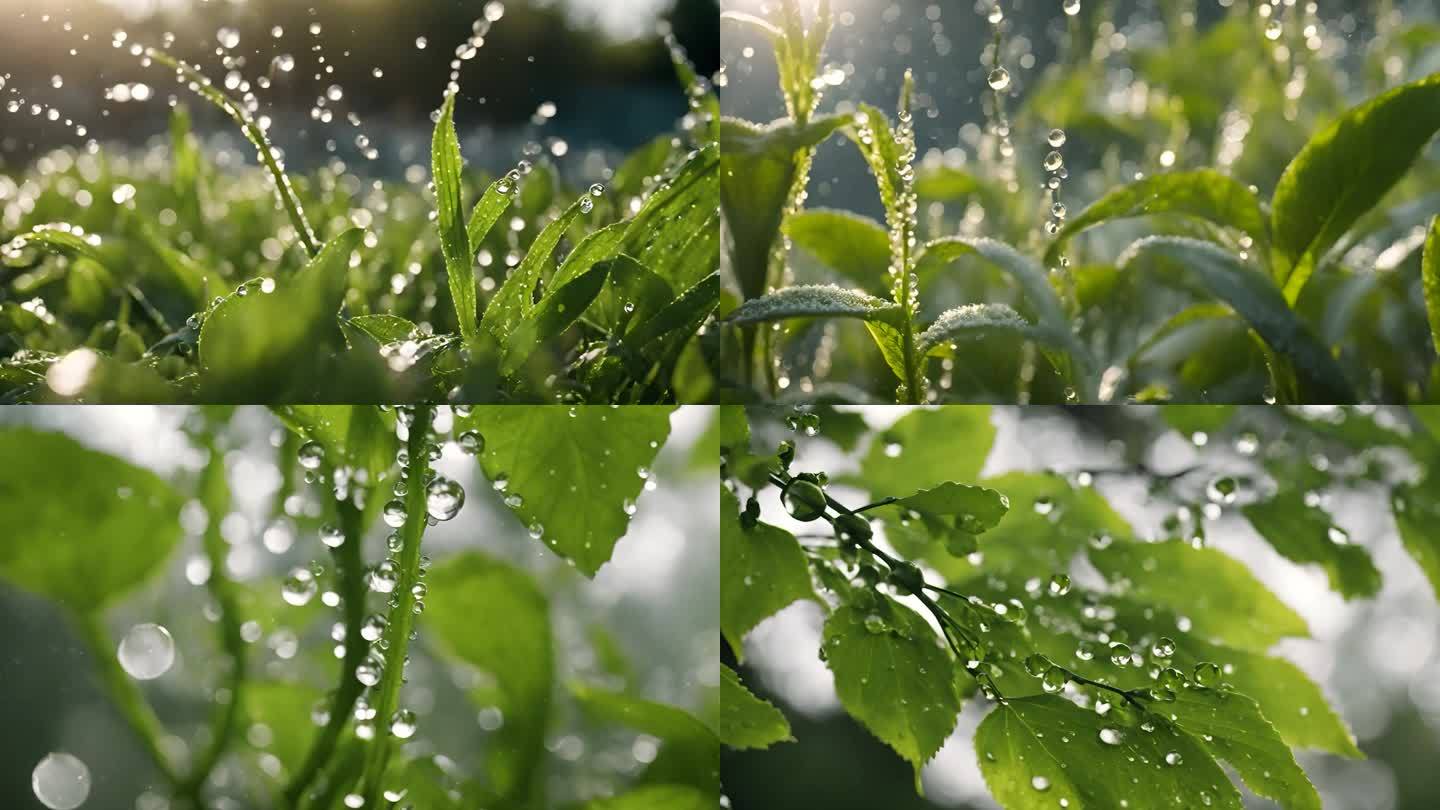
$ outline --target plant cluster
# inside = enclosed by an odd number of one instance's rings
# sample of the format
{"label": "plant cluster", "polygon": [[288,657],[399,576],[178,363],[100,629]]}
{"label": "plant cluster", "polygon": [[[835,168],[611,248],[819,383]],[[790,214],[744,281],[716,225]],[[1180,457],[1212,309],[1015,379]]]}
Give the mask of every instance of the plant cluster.
{"label": "plant cluster", "polygon": [[[1155,46],[1111,47],[1110,3],[1065,3],[1062,55],[1040,73],[1012,118],[1005,111],[1021,80],[1004,65],[1012,36],[1001,3],[987,4],[995,42],[985,50],[986,124],[967,144],[917,160],[911,75],[906,73],[895,121],[877,107],[842,99],[828,115],[819,110],[836,68],[822,61],[832,21],[827,1],[808,22],[797,0],[784,0],[770,17],[727,12],[731,25],[762,33],[772,44],[787,116],[768,124],[723,117],[721,198],[730,294],[722,307],[726,383],[732,400],[812,398],[903,403],[988,400],[1035,402],[1155,401],[1284,402],[1424,401],[1434,396],[1440,328],[1439,164],[1424,155],[1440,124],[1440,74],[1405,76],[1440,48],[1435,22],[1384,13],[1363,52],[1346,37],[1357,21],[1325,21],[1315,7],[1237,3],[1202,33],[1176,3]],[[838,133],[855,144],[874,177],[885,222],[845,210],[805,209],[809,167],[817,147]],[[1078,187],[1092,202],[1080,210],[1065,201]],[[1351,107],[1357,91],[1370,99]]]}
{"label": "plant cluster", "polygon": [[[1368,490],[1388,500],[1405,547],[1440,594],[1440,549],[1425,525],[1440,500],[1440,413],[1338,409],[1315,412],[1217,406],[1165,406],[1163,413],[1087,421],[1087,427],[1125,447],[1119,466],[979,476],[996,437],[988,406],[958,406],[910,412],[884,430],[872,431],[858,415],[827,408],[795,410],[725,407],[722,446],[722,632],[732,662],[745,663],[744,636],[766,619],[795,602],[810,601],[826,614],[820,650],[845,711],[915,768],[916,776],[954,732],[963,700],[993,703],[974,736],[978,765],[994,798],[1007,808],[1242,807],[1222,762],[1253,792],[1288,808],[1320,808],[1320,797],[1291,753],[1296,747],[1359,758],[1354,738],[1318,688],[1296,665],[1268,651],[1283,638],[1308,636],[1307,623],[1235,559],[1207,544],[1207,527],[1225,515],[1244,519],[1282,558],[1325,571],[1332,589],[1346,600],[1373,597],[1383,584],[1368,550],[1335,524],[1328,507],[1337,493]],[[732,749],[758,749],[793,741],[784,713],[752,693],[727,664],[721,741]],[[1106,502],[1103,478],[1139,479],[1170,512],[1157,527],[1134,526]],[[1197,462],[1177,470],[1144,467],[1144,448],[1166,431],[1177,431],[1197,447]],[[835,477],[802,466],[806,443],[822,440],[862,457],[858,472]],[[795,534],[772,523],[779,510],[820,530]],[[757,450],[758,438],[783,436],[782,416],[792,432],[773,452]],[[867,504],[838,494],[842,487],[867,493]]]}
{"label": "plant cluster", "polygon": [[[684,710],[644,699],[626,657],[602,626],[586,650],[564,643],[551,601],[568,580],[536,575],[473,545],[431,560],[425,529],[458,516],[467,499],[462,485],[432,469],[445,444],[470,454],[521,530],[591,578],[610,557],[651,481],[650,469],[670,432],[671,407],[418,407],[288,406],[276,411],[286,430],[275,452],[281,478],[264,544],[274,553],[319,554],[279,579],[267,572],[238,577],[232,564],[232,479],[237,471],[231,408],[215,406],[191,413],[184,428],[202,464],[169,480],[57,433],[14,427],[0,430],[0,452],[7,458],[44,458],[46,464],[0,472],[0,506],[23,518],[0,549],[0,578],[63,607],[94,659],[100,681],[164,780],[141,797],[139,806],[213,807],[224,801],[277,808],[579,808],[713,808],[718,788],[718,740],[710,725]],[[107,611],[168,567],[188,535],[199,535],[199,550],[182,565],[186,581],[206,591],[206,622],[138,625],[116,646],[107,628]],[[212,719],[181,746],[176,718],[162,719],[137,683],[165,675],[175,661],[176,639],[186,640],[187,672],[205,676]],[[576,734],[638,733],[654,743],[653,753],[627,768],[598,761],[582,772],[553,743],[552,731],[561,724]],[[76,807],[75,786],[90,784],[82,760],[54,753],[36,768],[35,795],[48,807]],[[464,705],[461,739],[485,741],[477,755],[448,757],[428,731],[456,721],[416,703],[421,693]],[[389,528],[382,557],[367,558],[365,539],[381,520]],[[213,633],[216,656],[191,654]],[[564,477],[554,475],[558,457],[573,460]]]}
{"label": "plant cluster", "polygon": [[462,65],[483,45],[493,19],[491,4],[457,54],[434,128],[428,192],[415,187],[426,173],[415,166],[405,184],[368,180],[339,158],[303,177],[286,171],[255,92],[222,28],[217,50],[230,70],[224,86],[160,48],[126,45],[146,67],[170,72],[177,84],[228,115],[258,152],[259,171],[215,167],[201,151],[182,106],[173,111],[170,146],[134,155],[91,147],[51,152],[16,180],[0,179],[1,230],[6,233],[0,268],[0,395],[7,401],[168,402],[338,402],[478,401],[655,403],[703,399],[709,390],[711,355],[698,335],[718,300],[716,97],[672,38],[670,48],[691,108],[676,132],[659,135],[582,193],[568,188],[548,156],[532,156],[498,179],[466,171],[453,121]]}

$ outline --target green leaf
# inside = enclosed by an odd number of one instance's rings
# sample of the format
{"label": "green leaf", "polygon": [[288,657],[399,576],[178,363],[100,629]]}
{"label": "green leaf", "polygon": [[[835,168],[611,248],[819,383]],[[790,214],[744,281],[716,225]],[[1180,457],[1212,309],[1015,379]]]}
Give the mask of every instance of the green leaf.
{"label": "green leaf", "polygon": [[338,330],[336,316],[344,297],[351,254],[358,248],[363,231],[351,228],[333,239],[292,278],[274,280],[273,292],[251,286],[245,295],[231,294],[206,315],[199,337],[202,388],[217,399],[244,397],[239,401],[262,402],[281,395],[291,386],[310,383],[302,375],[314,366],[319,348]]}
{"label": "green leaf", "polygon": [[945,480],[977,480],[994,441],[996,430],[990,419],[990,407],[978,405],[911,411],[877,436],[869,448],[856,481],[877,497],[927,489]]}
{"label": "green leaf", "polygon": [[485,448],[479,459],[486,476],[513,502],[512,512],[529,530],[542,532],[542,540],[551,550],[570,561],[586,576],[593,576],[610,557],[616,542],[626,533],[630,518],[626,507],[638,497],[659,450],[669,436],[671,407],[537,406],[526,407],[484,406],[457,420],[457,430],[477,429],[485,438]]}
{"label": "green leaf", "polygon": [[1440,476],[1429,474],[1416,484],[1397,487],[1392,494],[1392,512],[1403,545],[1420,567],[1436,593],[1440,597],[1440,532],[1434,530],[1440,517]]}
{"label": "green leaf", "polygon": [[962,702],[954,678],[955,663],[930,625],[912,610],[879,593],[871,592],[863,603],[852,602],[831,613],[824,626],[822,654],[834,675],[837,694],[847,712],[914,767],[917,781],[920,768],[936,754],[955,727]]}
{"label": "green leaf", "polygon": [[612,262],[607,260],[596,264],[576,278],[552,291],[539,302],[534,311],[514,329],[508,341],[503,345],[501,371],[507,375],[515,372],[539,345],[560,335],[577,320],[597,297],[610,274]]}
{"label": "green leaf", "polygon": [[[493,735],[486,766],[492,785],[502,796],[525,797],[534,786],[545,753],[544,740],[551,708],[554,677],[554,646],[546,597],[526,572],[475,551],[468,551],[439,561],[427,577],[429,597],[422,621],[446,653],[473,666],[488,676],[473,697],[480,706],[500,708],[506,721]],[[502,632],[477,632],[477,617],[504,620]]]}
{"label": "green leaf", "polygon": [[1421,269],[1423,292],[1432,339],[1436,352],[1440,355],[1440,215],[1431,218],[1422,256]]}
{"label": "green leaf", "polygon": [[1160,412],[1165,422],[1188,439],[1196,433],[1212,434],[1222,429],[1235,414],[1236,406],[1230,405],[1180,405],[1168,404],[1161,406]]}
{"label": "green leaf", "polygon": [[480,325],[498,341],[504,343],[521,322],[533,312],[536,305],[533,299],[535,289],[545,268],[551,263],[553,254],[561,238],[581,213],[581,203],[578,199],[561,215],[546,225],[536,237],[519,266],[513,270],[487,305]]}
{"label": "green leaf", "polygon": [[1020,253],[1008,244],[992,239],[965,239],[958,237],[948,237],[928,242],[916,257],[916,271],[923,279],[932,277],[962,257],[976,256],[1015,279],[1024,294],[1022,310],[1034,320],[1059,334],[1070,332],[1068,316],[1062,303],[1043,268],[1036,262]]}
{"label": "green leaf", "polygon": [[[1201,806],[1242,810],[1241,798],[1218,765],[1195,739],[1161,722],[1148,732],[1139,727],[1141,721],[1117,710],[1103,717],[1052,694],[1010,699],[985,717],[976,731],[975,745],[980,768],[993,797],[1008,810],[1051,810],[1063,802],[1072,810],[1112,810],[1132,804],[1149,808]],[[1167,757],[1178,757],[1177,765],[1167,765]],[[1116,744],[1102,741],[1102,732]]]}
{"label": "green leaf", "polygon": [[1440,72],[1386,92],[1350,110],[1314,136],[1291,161],[1277,183],[1272,201],[1273,261],[1276,280],[1283,283],[1286,301],[1294,302],[1326,250],[1385,195],[1414,162],[1440,126]]}
{"label": "green leaf", "polygon": [[369,336],[382,345],[409,339],[418,331],[415,324],[405,318],[388,314],[372,314],[353,317],[347,320],[346,324],[355,328]]}
{"label": "green leaf", "polygon": [[1254,700],[1242,694],[1193,686],[1178,690],[1176,701],[1153,706],[1157,711],[1177,724],[1180,729],[1193,737],[1214,757],[1229,763],[1254,793],[1276,800],[1285,810],[1321,810],[1321,800],[1314,787],[1296,762],[1289,748]]}
{"label": "green leaf", "polygon": [[719,734],[724,746],[736,749],[764,749],[775,743],[793,741],[789,724],[783,714],[775,706],[751,693],[734,670],[722,663],[721,668],[721,713]]}
{"label": "green leaf", "polygon": [[785,221],[785,231],[793,243],[811,254],[824,265],[869,290],[881,291],[887,286],[887,269],[890,263],[889,234],[882,225],[867,217],[843,210],[827,209],[814,209],[794,214]]}
{"label": "green leaf", "polygon": [[[1088,555],[1098,571],[1110,581],[1128,583],[1127,595],[1188,615],[1200,633],[1246,649],[1263,650],[1283,638],[1308,636],[1308,629],[1303,619],[1262,585],[1243,564],[1212,548],[1194,548],[1180,541],[1145,543],[1118,541],[1103,549],[1092,548]],[[1194,583],[1206,583],[1205,591],[1196,593]]]}
{"label": "green leaf", "polygon": [[48,224],[35,226],[31,231],[16,235],[4,246],[9,250],[17,251],[33,246],[64,254],[91,259],[103,266],[107,260],[101,251],[102,242],[99,236],[94,234],[86,235],[75,233],[68,224]]}
{"label": "green leaf", "polygon": [[743,303],[725,318],[730,323],[736,325],[777,321],[795,318],[818,317],[853,318],[869,321],[893,323],[902,315],[899,305],[857,290],[847,290],[835,285],[797,285],[783,288]]}
{"label": "green leaf", "polygon": [[758,298],[766,289],[770,254],[778,237],[785,210],[790,201],[797,174],[808,165],[812,149],[831,135],[849,119],[845,116],[834,115],[815,119],[802,126],[786,118],[765,126],[731,118],[722,119],[720,129],[720,198],[722,214],[728,229],[733,271],[744,299]]}
{"label": "green leaf", "polygon": [[576,278],[599,262],[616,256],[629,225],[627,222],[617,222],[587,234],[574,248],[548,282],[548,287],[557,288]]}
{"label": "green leaf", "polygon": [[379,484],[393,465],[400,444],[395,435],[394,418],[373,405],[284,405],[272,409],[285,425],[300,436],[319,443],[323,451],[325,464],[332,468],[346,467],[367,472],[370,481]]}
{"label": "green leaf", "polygon": [[502,178],[493,182],[486,190],[472,211],[466,226],[467,241],[471,250],[477,250],[500,217],[513,203],[514,181],[508,178]]}
{"label": "green leaf", "polygon": [[1266,220],[1255,194],[1245,183],[1209,168],[1153,175],[1110,191],[1064,224],[1045,252],[1046,265],[1055,265],[1068,239],[1089,228],[1107,221],[1134,217],[1176,213],[1205,219],[1216,224],[1241,230],[1253,238],[1257,247],[1266,244]]}
{"label": "green leaf", "polygon": [[452,92],[446,94],[432,137],[432,170],[437,209],[437,226],[448,279],[449,288],[456,312],[460,333],[467,343],[473,344],[478,338],[476,283],[472,266],[474,255],[464,220],[461,188],[462,158],[453,118],[456,95]]}
{"label": "green leaf", "polygon": [[688,338],[718,305],[720,281],[718,272],[710,275],[669,302],[648,318],[631,328],[625,335],[626,344],[637,347],[647,357],[655,357],[655,346],[651,343],[659,338],[678,334]]}
{"label": "green leaf", "polygon": [[[944,542],[949,553],[955,556],[963,556],[976,550],[975,536],[989,530],[997,525],[1009,509],[1008,499],[997,491],[983,487],[946,482],[937,486],[896,500],[894,504],[914,513],[917,520],[886,516],[887,539],[910,546],[930,540]],[[916,555],[923,555],[929,549],[915,548]],[[897,545],[903,552],[910,553],[908,549]]]}
{"label": "green leaf", "polygon": [[1184,271],[1199,281],[1211,295],[1229,305],[1276,351],[1292,364],[1313,399],[1305,400],[1332,403],[1354,402],[1355,396],[1342,370],[1326,347],[1290,307],[1270,280],[1218,246],[1199,240],[1177,237],[1148,237],[1127,248],[1120,262],[1127,270],[1143,257],[1159,257],[1170,268]]}
{"label": "green leaf", "polygon": [[710,791],[718,789],[720,781],[719,765],[720,739],[714,731],[694,716],[678,708],[619,693],[602,690],[578,683],[571,683],[570,691],[585,712],[596,720],[615,724],[656,737],[662,741],[660,753],[645,774],[645,781],[673,784],[683,784]]}
{"label": "green leaf", "polygon": [[293,774],[302,764],[318,729],[311,719],[313,709],[323,696],[320,690],[302,684],[267,680],[247,682],[244,687],[243,708],[249,724],[262,724],[272,732],[269,743],[259,749],[275,756],[289,773]]}
{"label": "green leaf", "polygon": [[789,532],[762,522],[746,529],[741,522],[741,505],[736,495],[722,486],[720,498],[721,518],[721,629],[738,659],[743,660],[743,637],[765,619],[796,601],[807,599],[819,602],[814,592],[804,554],[798,542]]}
{"label": "green leaf", "polygon": [[719,803],[714,791],[705,791],[685,785],[650,785],[636,788],[614,797],[593,800],[585,805],[585,810],[712,810]]}
{"label": "green leaf", "polygon": [[1322,509],[1307,505],[1302,490],[1283,489],[1267,500],[1245,505],[1241,510],[1253,527],[1281,555],[1296,563],[1319,563],[1329,576],[1331,587],[1347,599],[1372,596],[1380,590],[1381,576],[1366,548],[1349,544],[1349,537],[1336,527],[1330,515]]}
{"label": "green leaf", "polygon": [[718,145],[710,144],[696,152],[647,197],[642,207],[630,221],[619,251],[633,257],[676,289],[688,288],[719,269],[719,212],[716,207],[721,159]]}
{"label": "green leaf", "polygon": [[13,516],[0,549],[0,575],[23,589],[48,597],[77,612],[95,612],[142,583],[163,565],[181,538],[179,514],[185,499],[154,473],[107,454],[88,449],[66,435],[23,428],[0,429],[0,458],[35,462],[0,464],[0,513]]}
{"label": "green leaf", "polygon": [[998,334],[1009,334],[1062,350],[1068,349],[1073,345],[1069,333],[1056,333],[1045,327],[1027,321],[1011,307],[1004,304],[983,303],[958,306],[945,311],[916,338],[916,351],[923,356],[938,350],[946,350],[951,343],[967,340],[979,340]]}

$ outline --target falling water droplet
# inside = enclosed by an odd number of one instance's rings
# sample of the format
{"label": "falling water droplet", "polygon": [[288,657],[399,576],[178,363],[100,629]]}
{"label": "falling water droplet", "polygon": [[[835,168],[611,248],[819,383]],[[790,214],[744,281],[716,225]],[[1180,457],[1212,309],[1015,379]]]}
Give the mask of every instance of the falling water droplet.
{"label": "falling water droplet", "polygon": [[41,759],[32,772],[32,790],[39,801],[51,810],[73,810],[81,806],[88,798],[91,786],[90,773],[85,763],[71,754],[60,752],[52,752]]}
{"label": "falling water droplet", "polygon": [[147,623],[134,626],[123,638],[118,646],[118,658],[125,671],[136,680],[152,680],[163,675],[172,668],[175,658],[175,646],[173,638],[166,628],[157,624]]}

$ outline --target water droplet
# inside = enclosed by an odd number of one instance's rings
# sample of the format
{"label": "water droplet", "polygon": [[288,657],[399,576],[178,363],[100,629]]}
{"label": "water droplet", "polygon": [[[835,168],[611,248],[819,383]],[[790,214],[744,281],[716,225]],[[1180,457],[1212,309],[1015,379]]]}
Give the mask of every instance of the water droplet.
{"label": "water droplet", "polygon": [[428,41],[426,37],[421,36],[416,38],[415,45],[417,49],[424,50],[428,45]]}
{"label": "water droplet", "polygon": [[317,470],[324,461],[324,448],[318,441],[307,441],[298,449],[298,459],[301,466],[308,470]]}
{"label": "water droplet", "polygon": [[484,452],[485,444],[485,440],[482,434],[476,430],[468,430],[461,433],[458,439],[459,446],[464,453],[471,455],[478,455]]}
{"label": "water droplet", "polygon": [[593,210],[594,204],[593,198],[588,195],[580,197],[579,206],[579,210],[583,213],[589,213]]}
{"label": "water droplet", "polygon": [[315,595],[318,589],[314,574],[308,569],[301,567],[296,567],[291,570],[282,584],[282,596],[287,603],[296,606],[302,606],[308,604]]}
{"label": "water droplet", "polygon": [[398,581],[398,571],[395,563],[389,560],[384,560],[377,564],[370,574],[370,588],[377,593],[387,594],[393,591]]}
{"label": "water droplet", "polygon": [[393,528],[398,528],[404,525],[407,517],[407,511],[404,503],[398,499],[389,501],[385,506],[383,510],[383,518],[386,524]]}
{"label": "water droplet", "polygon": [[1034,501],[1033,508],[1035,513],[1043,516],[1048,515],[1053,511],[1054,503],[1049,497],[1042,496]]}
{"label": "water droplet", "polygon": [[1043,675],[1041,681],[1042,689],[1048,693],[1055,693],[1063,689],[1069,678],[1068,673],[1063,669],[1057,666],[1051,666]]}
{"label": "water droplet", "polygon": [[1221,669],[1217,664],[1210,662],[1200,662],[1195,665],[1194,672],[1194,679],[1196,683],[1202,686],[1211,687],[1218,684],[1221,676]]}
{"label": "water droplet", "polygon": [[1126,644],[1122,642],[1115,642],[1110,645],[1110,658],[1113,664],[1117,666],[1129,666],[1132,654],[1131,648]]}
{"label": "water droplet", "polygon": [[357,666],[355,674],[358,681],[366,686],[374,686],[378,684],[383,673],[384,661],[372,654]]}
{"label": "water droplet", "polygon": [[81,806],[88,798],[91,786],[91,777],[85,762],[70,754],[61,752],[52,752],[41,759],[32,772],[32,790],[39,801],[51,810],[73,810]]}
{"label": "water droplet", "polygon": [[1059,128],[1054,128],[1048,133],[1047,142],[1051,147],[1057,149],[1065,144],[1067,136],[1064,130]]}
{"label": "water droplet", "polygon": [[380,639],[388,626],[388,621],[383,615],[376,613],[368,616],[362,624],[361,631],[361,635],[366,641],[373,642]]}
{"label": "water droplet", "polygon": [[173,638],[166,628],[157,624],[147,623],[134,626],[123,638],[118,646],[118,658],[124,670],[132,677],[138,680],[152,680],[163,675],[172,668],[175,658],[175,646]]}
{"label": "water droplet", "polygon": [[1175,751],[1171,751],[1166,754],[1164,758],[1167,765],[1173,766],[1181,764],[1183,762],[1183,758],[1181,754]]}
{"label": "water droplet", "polygon": [[989,73],[987,80],[989,87],[997,92],[1003,91],[1010,86],[1010,75],[1004,67],[997,67]]}
{"label": "water droplet", "polygon": [[1338,526],[1330,526],[1327,533],[1329,538],[1332,543],[1343,545],[1349,543],[1349,536],[1347,532]]}
{"label": "water droplet", "polygon": [[864,620],[864,625],[867,631],[878,634],[886,632],[889,628],[883,618],[876,614],[868,614]]}
{"label": "water droplet", "polygon": [[1055,596],[1062,596],[1068,593],[1071,588],[1071,580],[1069,576],[1064,574],[1055,574],[1050,578],[1049,585],[1049,592]]}
{"label": "water droplet", "polygon": [[1151,651],[1153,656],[1160,659],[1169,659],[1175,654],[1175,642],[1171,639],[1167,637],[1160,637],[1154,644]]}
{"label": "water droplet", "polygon": [[417,729],[416,718],[413,712],[407,709],[399,709],[392,717],[390,728],[393,735],[400,739],[409,739],[415,734]]}
{"label": "water droplet", "polygon": [[1040,792],[1046,792],[1050,787],[1050,780],[1043,776],[1034,776],[1031,780],[1032,788]]}
{"label": "water droplet", "polygon": [[1272,41],[1278,40],[1283,35],[1283,23],[1277,18],[1272,18],[1266,23],[1264,31],[1265,37]]}
{"label": "water droplet", "polygon": [[1114,728],[1106,727],[1100,730],[1098,735],[1101,742],[1108,745],[1118,745],[1123,741],[1124,737],[1122,732]]}
{"label": "water droplet", "polygon": [[589,187],[589,195],[593,197],[600,197],[604,192],[604,186],[596,182]]}
{"label": "water droplet", "polygon": [[1058,172],[1063,166],[1063,156],[1057,151],[1051,150],[1045,157],[1043,161],[1043,168],[1048,172]]}
{"label": "water droplet", "polygon": [[345,537],[342,531],[337,527],[332,524],[325,524],[319,531],[319,536],[323,544],[332,549],[341,547],[345,541]]}
{"label": "water droplet", "polygon": [[223,27],[218,30],[216,35],[217,41],[224,49],[233,49],[239,46],[240,40],[240,34],[238,30],[228,27]]}
{"label": "water droplet", "polygon": [[441,476],[432,481],[428,486],[426,492],[426,503],[428,516],[438,521],[447,521],[453,519],[463,507],[465,496],[463,487],[452,479]]}

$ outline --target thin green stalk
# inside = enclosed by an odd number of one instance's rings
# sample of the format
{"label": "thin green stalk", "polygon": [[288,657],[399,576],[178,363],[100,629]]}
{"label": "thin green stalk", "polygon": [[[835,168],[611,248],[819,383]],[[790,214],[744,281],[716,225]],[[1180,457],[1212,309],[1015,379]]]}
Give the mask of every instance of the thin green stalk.
{"label": "thin green stalk", "polygon": [[346,541],[334,552],[343,604],[346,631],[345,656],[340,668],[339,684],[332,694],[326,725],[315,739],[304,761],[284,790],[285,806],[298,807],[315,779],[331,761],[341,734],[348,722],[363,688],[353,673],[369,652],[369,645],[360,634],[366,611],[366,596],[368,589],[362,552],[363,526],[362,512],[348,500],[337,502],[338,519]]}
{"label": "thin green stalk", "polygon": [[231,742],[238,725],[247,671],[247,646],[242,636],[240,614],[234,585],[226,572],[227,544],[220,532],[221,521],[230,504],[222,453],[210,442],[210,460],[202,476],[201,485],[202,498],[210,513],[203,543],[211,570],[206,588],[219,607],[220,641],[230,660],[230,671],[224,688],[229,691],[229,700],[217,706],[211,721],[211,738],[208,746],[196,760],[190,773],[176,787],[176,794],[191,801],[197,806],[203,806],[202,792],[205,784]]}
{"label": "thin green stalk", "polygon": [[408,483],[405,496],[406,519],[400,530],[402,545],[399,557],[399,575],[386,633],[388,644],[379,692],[375,702],[377,734],[365,768],[363,796],[365,807],[376,807],[392,748],[390,725],[398,706],[411,635],[416,617],[414,588],[420,577],[421,541],[427,522],[426,492],[429,469],[428,443],[434,405],[416,405],[408,441]]}
{"label": "thin green stalk", "polygon": [[165,733],[164,728],[134,681],[119,663],[115,645],[104,626],[101,616],[95,613],[87,613],[77,617],[78,628],[97,665],[98,673],[116,707],[140,740],[158,770],[170,785],[178,785],[182,779],[161,747],[160,741]]}

